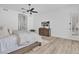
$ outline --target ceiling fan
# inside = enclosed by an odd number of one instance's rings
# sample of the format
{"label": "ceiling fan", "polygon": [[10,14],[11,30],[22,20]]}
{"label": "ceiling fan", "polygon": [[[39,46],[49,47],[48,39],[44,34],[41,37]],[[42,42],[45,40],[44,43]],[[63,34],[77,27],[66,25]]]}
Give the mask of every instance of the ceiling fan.
{"label": "ceiling fan", "polygon": [[25,8],[20,8],[25,11],[22,12],[24,13],[29,12],[30,14],[37,13],[39,12],[35,11],[35,8],[31,8],[31,4],[28,4],[29,8],[27,11]]}

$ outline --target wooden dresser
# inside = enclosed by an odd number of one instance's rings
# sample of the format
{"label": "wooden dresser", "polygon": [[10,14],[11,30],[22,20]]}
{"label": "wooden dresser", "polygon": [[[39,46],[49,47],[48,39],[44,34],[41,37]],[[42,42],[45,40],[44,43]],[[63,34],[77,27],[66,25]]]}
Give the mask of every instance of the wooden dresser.
{"label": "wooden dresser", "polygon": [[44,36],[51,36],[51,33],[49,28],[39,28],[39,35]]}

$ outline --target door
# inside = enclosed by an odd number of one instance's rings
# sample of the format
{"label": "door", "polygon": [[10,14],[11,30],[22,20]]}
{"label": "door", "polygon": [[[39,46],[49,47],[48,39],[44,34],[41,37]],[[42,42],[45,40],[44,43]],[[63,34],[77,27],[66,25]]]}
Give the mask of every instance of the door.
{"label": "door", "polygon": [[19,14],[18,17],[18,30],[23,31],[27,31],[27,16],[23,14]]}
{"label": "door", "polygon": [[78,35],[79,33],[79,16],[77,15],[73,15],[71,18],[71,30],[73,35]]}

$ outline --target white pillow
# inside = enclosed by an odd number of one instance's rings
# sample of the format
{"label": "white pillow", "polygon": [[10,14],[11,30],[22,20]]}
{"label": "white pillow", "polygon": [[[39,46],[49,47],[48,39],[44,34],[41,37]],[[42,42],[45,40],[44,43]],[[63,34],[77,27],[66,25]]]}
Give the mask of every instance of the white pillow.
{"label": "white pillow", "polygon": [[23,33],[19,33],[18,35],[20,39],[19,45],[20,43],[20,45],[33,43],[36,41],[34,35],[30,33],[24,32]]}
{"label": "white pillow", "polygon": [[9,35],[8,29],[4,27],[1,31],[0,29],[0,37],[10,36]]}

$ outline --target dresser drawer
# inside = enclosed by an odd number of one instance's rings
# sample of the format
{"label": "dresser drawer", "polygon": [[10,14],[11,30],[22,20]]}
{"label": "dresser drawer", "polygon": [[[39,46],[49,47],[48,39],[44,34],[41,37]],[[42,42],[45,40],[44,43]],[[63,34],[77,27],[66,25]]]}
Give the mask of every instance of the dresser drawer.
{"label": "dresser drawer", "polygon": [[50,36],[49,29],[50,28],[39,28],[39,35],[44,36]]}

